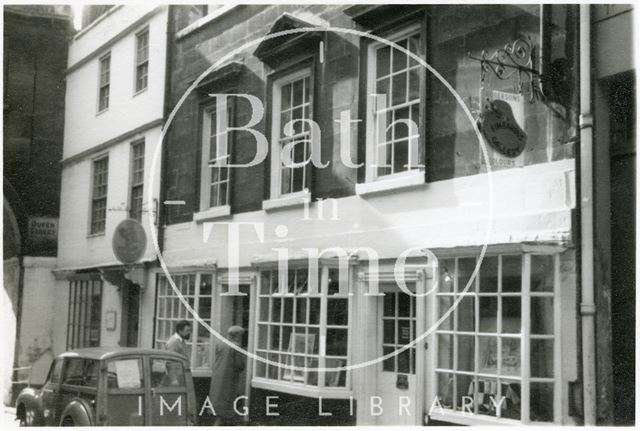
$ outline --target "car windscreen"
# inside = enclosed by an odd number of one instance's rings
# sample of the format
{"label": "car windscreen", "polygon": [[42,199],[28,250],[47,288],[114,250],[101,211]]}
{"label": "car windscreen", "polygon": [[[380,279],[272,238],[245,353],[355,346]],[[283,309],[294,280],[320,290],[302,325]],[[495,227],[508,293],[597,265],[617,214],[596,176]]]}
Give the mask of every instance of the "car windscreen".
{"label": "car windscreen", "polygon": [[92,388],[97,388],[98,382],[98,363],[96,360],[79,358],[67,358],[65,362],[65,369],[62,384],[67,385],[80,386]]}

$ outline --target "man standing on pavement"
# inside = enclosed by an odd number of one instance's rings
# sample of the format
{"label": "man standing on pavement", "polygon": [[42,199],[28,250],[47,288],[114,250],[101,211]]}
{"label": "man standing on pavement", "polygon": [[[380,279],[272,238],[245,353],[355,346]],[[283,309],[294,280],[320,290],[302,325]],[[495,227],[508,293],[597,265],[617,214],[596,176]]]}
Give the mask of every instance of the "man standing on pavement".
{"label": "man standing on pavement", "polygon": [[[241,404],[235,400],[244,392],[239,387],[240,377],[245,367],[246,357],[232,347],[223,342],[218,342],[215,347],[215,354],[213,363],[211,384],[209,397],[216,416],[214,426],[223,425],[236,425],[240,423],[240,418],[234,407],[240,410]],[[240,348],[245,329],[239,326],[231,326],[228,330],[227,339]]]}
{"label": "man standing on pavement", "polygon": [[177,322],[175,328],[175,333],[167,340],[166,345],[166,349],[170,351],[178,353],[184,356],[190,363],[190,355],[186,343],[191,337],[191,323],[186,320],[182,320]]}

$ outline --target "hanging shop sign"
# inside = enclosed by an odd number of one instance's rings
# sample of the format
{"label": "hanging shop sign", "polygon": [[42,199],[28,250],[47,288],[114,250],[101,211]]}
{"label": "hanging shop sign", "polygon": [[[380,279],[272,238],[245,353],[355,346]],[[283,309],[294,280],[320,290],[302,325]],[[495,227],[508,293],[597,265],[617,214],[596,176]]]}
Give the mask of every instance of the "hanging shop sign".
{"label": "hanging shop sign", "polygon": [[[490,96],[484,100],[478,123],[481,131],[489,145],[500,155],[512,159],[514,159],[521,155],[526,146],[527,140],[527,135],[524,129],[524,99],[522,95],[497,91],[491,91]],[[516,164],[507,162],[506,164]]]}
{"label": "hanging shop sign", "polygon": [[143,256],[146,250],[147,241],[144,229],[140,223],[133,219],[126,219],[119,223],[114,232],[112,242],[112,246],[114,254],[119,261],[126,265],[131,265],[139,261]]}

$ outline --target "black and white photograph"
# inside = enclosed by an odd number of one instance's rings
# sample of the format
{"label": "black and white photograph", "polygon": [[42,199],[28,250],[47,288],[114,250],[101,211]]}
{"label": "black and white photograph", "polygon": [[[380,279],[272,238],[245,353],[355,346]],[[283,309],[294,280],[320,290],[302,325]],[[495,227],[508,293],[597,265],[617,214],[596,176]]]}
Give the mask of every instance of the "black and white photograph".
{"label": "black and white photograph", "polygon": [[105,5],[71,0],[67,3],[3,2],[3,285],[1,300],[0,423],[3,427],[34,426],[339,426],[635,426],[636,404],[636,7],[634,3],[372,2],[193,3],[156,0]]}

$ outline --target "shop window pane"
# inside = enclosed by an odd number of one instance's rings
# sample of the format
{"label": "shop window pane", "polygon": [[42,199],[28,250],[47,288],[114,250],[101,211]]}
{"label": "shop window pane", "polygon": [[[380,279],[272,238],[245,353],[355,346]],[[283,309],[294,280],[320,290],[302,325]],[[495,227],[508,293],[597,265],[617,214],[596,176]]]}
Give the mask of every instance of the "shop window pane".
{"label": "shop window pane", "polygon": [[307,332],[308,336],[309,344],[307,347],[308,349],[307,353],[314,354],[319,354],[319,343],[320,345],[319,336],[319,328],[308,328]]}
{"label": "shop window pane", "polygon": [[396,294],[394,293],[385,292],[383,299],[383,315],[386,317],[395,317],[395,300]]}
{"label": "shop window pane", "polygon": [[[267,368],[267,374],[269,379],[278,379],[278,373],[279,367],[268,363]],[[269,353],[268,358],[270,362],[275,362],[277,363],[279,361],[278,354],[273,353]]]}
{"label": "shop window pane", "polygon": [[[256,377],[266,377],[266,364],[262,361],[258,359],[256,362],[256,369],[255,374],[256,372]],[[257,356],[260,358],[264,358],[266,357],[265,353],[259,352],[257,352]]]}
{"label": "shop window pane", "polygon": [[268,326],[260,324],[259,326],[258,324],[258,349],[266,349],[267,347]]}
{"label": "shop window pane", "polygon": [[553,262],[553,256],[547,255],[531,255],[531,292],[553,292],[554,269]]}
{"label": "shop window pane", "polygon": [[195,296],[195,274],[188,276],[188,286],[187,295],[193,296],[194,294]]}
{"label": "shop window pane", "polygon": [[309,323],[312,324],[319,324],[320,312],[320,298],[310,298]]}
{"label": "shop window pane", "polygon": [[468,336],[460,335],[457,336],[458,342],[457,356],[458,360],[457,366],[457,370],[464,371],[468,371],[473,372],[475,367],[474,368],[475,348],[475,336]]}
{"label": "shop window pane", "polygon": [[404,293],[398,293],[398,317],[408,317],[411,315],[412,297]]}
{"label": "shop window pane", "polygon": [[328,294],[331,295],[338,293],[339,293],[339,269],[337,268],[329,268],[328,271]]}
{"label": "shop window pane", "polygon": [[498,256],[485,256],[481,263],[480,274],[480,281],[479,292],[497,292],[498,288]]}
{"label": "shop window pane", "polygon": [[294,304],[294,299],[292,298],[284,298],[283,301],[284,301],[284,305],[283,322],[288,323],[292,323],[293,321],[293,316],[294,312],[293,308]]}
{"label": "shop window pane", "polygon": [[389,319],[385,319],[383,322],[383,343],[388,344],[395,344],[395,324],[394,320]]}
{"label": "shop window pane", "polygon": [[458,331],[475,331],[475,297],[467,296],[462,299],[458,305],[457,309]]}
{"label": "shop window pane", "polygon": [[438,353],[437,366],[438,368],[451,369],[453,368],[453,335],[445,334],[437,334],[438,343],[438,347],[437,345]]}
{"label": "shop window pane", "polygon": [[479,300],[480,313],[479,330],[481,332],[489,332],[493,333],[497,331],[497,315],[498,297],[480,297]]}
{"label": "shop window pane", "polygon": [[501,396],[500,400],[496,400],[496,404],[499,404],[500,408],[500,416],[504,418],[519,420],[521,419],[521,387],[519,382],[513,381],[501,380]]}
{"label": "shop window pane", "polygon": [[553,377],[553,361],[554,357],[553,347],[554,339],[531,339],[531,377]]}
{"label": "shop window pane", "polygon": [[[407,68],[407,61],[408,57],[405,53],[396,49],[393,49],[392,52],[393,73],[403,69]],[[396,41],[396,44],[406,49],[406,44],[407,40]]]}
{"label": "shop window pane", "polygon": [[410,348],[398,353],[398,368],[397,372],[400,373],[405,373],[407,374],[411,372],[410,365]]}
{"label": "shop window pane", "polygon": [[296,301],[296,323],[306,323],[307,315],[306,317],[307,309],[307,305],[308,299],[306,298],[297,298]]}
{"label": "shop window pane", "polygon": [[308,291],[308,271],[305,269],[299,270],[301,269],[297,270],[296,281],[296,288],[295,293],[298,294],[307,293]]}
{"label": "shop window pane", "polygon": [[[476,258],[459,258],[458,261],[458,292],[462,292],[466,288],[469,281],[470,280],[476,265]],[[471,284],[467,292],[471,293],[475,292],[475,282]]]}
{"label": "shop window pane", "polygon": [[[439,317],[444,316],[452,308],[454,301],[454,297],[438,297],[439,311]],[[440,330],[453,330],[453,319],[454,313],[452,312],[446,319],[442,321],[438,328]]]}
{"label": "shop window pane", "polygon": [[453,407],[453,389],[454,379],[453,374],[449,373],[437,373],[437,393],[438,399],[441,405],[445,408],[449,408],[449,409]]}
{"label": "shop window pane", "polygon": [[271,301],[271,322],[273,322],[277,323],[281,322],[281,314],[282,298],[272,298]]}
{"label": "shop window pane", "polygon": [[[392,356],[382,361],[382,365],[383,371],[390,372],[394,372],[395,370],[395,358],[396,357]],[[393,347],[383,347],[383,355],[387,355],[391,353],[395,350]]]}
{"label": "shop window pane", "polygon": [[522,261],[522,256],[518,255],[510,255],[506,256],[502,256],[502,292],[521,292]]}
{"label": "shop window pane", "polygon": [[[311,385],[313,386],[317,385],[318,379],[318,373],[314,371],[310,371],[306,373],[306,378],[305,382],[307,385]],[[306,358],[307,368],[311,369],[318,368],[318,359],[316,358]]]}
{"label": "shop window pane", "polygon": [[210,274],[202,274],[201,276],[200,287],[200,296],[206,296],[211,295],[212,291],[212,278]]}
{"label": "shop window pane", "polygon": [[521,297],[502,297],[502,333],[520,333],[521,329]]}
{"label": "shop window pane", "polygon": [[268,320],[269,306],[269,298],[260,298],[259,311],[259,321],[263,322],[267,322]]}
{"label": "shop window pane", "polygon": [[347,356],[348,329],[335,329],[331,328],[326,331],[327,335],[326,348],[326,354],[333,356]]}
{"label": "shop window pane", "polygon": [[497,350],[497,337],[487,337],[481,336],[478,338],[479,348],[479,360],[478,369],[481,374],[497,374],[498,359]]}
{"label": "shop window pane", "polygon": [[[325,386],[330,387],[345,387],[346,383],[346,370],[329,370],[325,372]],[[326,368],[331,369],[340,367],[345,366],[346,362],[344,359],[330,358],[326,358]]]}
{"label": "shop window pane", "polygon": [[348,299],[336,299],[328,298],[327,301],[327,325],[339,325],[346,326],[348,323]]}
{"label": "shop window pane", "polygon": [[553,383],[536,383],[532,382],[530,385],[530,417],[532,421],[539,421],[548,422],[553,421],[554,412],[553,405],[554,396],[553,395]]}
{"label": "shop window pane", "polygon": [[289,350],[290,346],[291,346],[290,341],[291,343],[291,335],[293,331],[293,327],[291,326],[284,326],[282,330],[282,343],[283,349],[288,350]]}
{"label": "shop window pane", "polygon": [[390,59],[390,55],[391,47],[389,46],[385,46],[378,49],[376,53],[376,66],[377,64],[376,72],[376,76],[379,77],[384,76],[389,74]]}
{"label": "shop window pane", "polygon": [[553,297],[531,297],[531,333],[535,335],[553,335]]}
{"label": "shop window pane", "polygon": [[442,293],[449,292],[453,292],[453,272],[455,268],[455,261],[451,259],[439,261],[439,267],[440,271],[438,287],[438,292]]}
{"label": "shop window pane", "polygon": [[280,333],[281,327],[272,325],[270,328],[271,335],[270,344],[270,349],[276,351],[280,350]]}
{"label": "shop window pane", "polygon": [[271,285],[270,287],[271,279],[271,271],[263,271],[262,270],[261,275],[260,294],[269,294],[271,291]]}
{"label": "shop window pane", "polygon": [[472,413],[474,411],[473,402],[473,382],[474,377],[472,376],[458,374],[455,376],[456,384],[456,411],[463,411],[469,415],[469,409]]}
{"label": "shop window pane", "polygon": [[501,353],[502,359],[501,374],[504,375],[519,376],[522,374],[521,369],[521,341],[517,338],[501,338]]}
{"label": "shop window pane", "polygon": [[200,343],[196,344],[196,353],[195,364],[192,366],[195,368],[211,368],[210,359],[210,345],[212,344],[208,343]]}
{"label": "shop window pane", "polygon": [[411,333],[411,326],[409,320],[397,320],[397,343],[399,346],[403,346],[409,343],[414,339]]}

